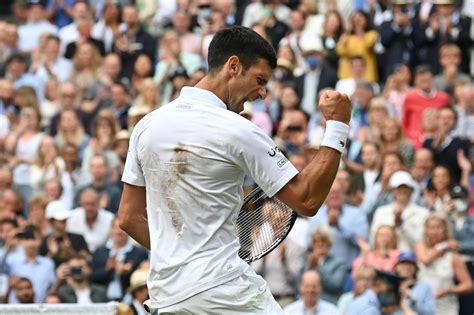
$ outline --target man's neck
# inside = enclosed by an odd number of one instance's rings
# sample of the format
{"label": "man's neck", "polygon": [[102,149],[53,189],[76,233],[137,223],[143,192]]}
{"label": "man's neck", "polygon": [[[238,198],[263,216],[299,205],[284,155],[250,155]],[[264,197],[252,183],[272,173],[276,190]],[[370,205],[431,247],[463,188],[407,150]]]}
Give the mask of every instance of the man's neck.
{"label": "man's neck", "polygon": [[86,218],[86,221],[87,225],[92,226],[96,221],[98,216],[98,212],[97,215],[92,218]]}
{"label": "man's neck", "polygon": [[306,310],[308,310],[315,311],[317,307],[317,303],[318,301],[317,299],[315,300],[308,300],[310,301],[304,300],[304,306]]}
{"label": "man's neck", "polygon": [[107,181],[103,178],[94,178],[93,181],[93,186],[99,188],[103,188],[105,186],[106,182]]}

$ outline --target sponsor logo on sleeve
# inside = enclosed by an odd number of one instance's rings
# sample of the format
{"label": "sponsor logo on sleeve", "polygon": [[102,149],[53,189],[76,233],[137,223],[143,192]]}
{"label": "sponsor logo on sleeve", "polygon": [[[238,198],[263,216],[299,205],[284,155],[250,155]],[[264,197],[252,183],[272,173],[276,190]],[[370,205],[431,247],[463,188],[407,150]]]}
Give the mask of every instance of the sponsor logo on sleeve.
{"label": "sponsor logo on sleeve", "polygon": [[274,157],[276,154],[281,152],[277,146],[276,146],[272,148],[268,151],[267,150],[267,154],[271,157]]}

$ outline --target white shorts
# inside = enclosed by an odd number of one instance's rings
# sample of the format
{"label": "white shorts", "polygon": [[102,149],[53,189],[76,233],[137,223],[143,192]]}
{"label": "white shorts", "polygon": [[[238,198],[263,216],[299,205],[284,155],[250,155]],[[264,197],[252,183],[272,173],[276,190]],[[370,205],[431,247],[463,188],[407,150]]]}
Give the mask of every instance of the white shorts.
{"label": "white shorts", "polygon": [[205,291],[199,293],[179,303],[155,310],[151,309],[151,314],[158,314],[162,315],[173,314],[268,314],[276,315],[283,314],[283,311],[272,295],[266,284],[265,280],[249,268],[243,275],[234,279]]}

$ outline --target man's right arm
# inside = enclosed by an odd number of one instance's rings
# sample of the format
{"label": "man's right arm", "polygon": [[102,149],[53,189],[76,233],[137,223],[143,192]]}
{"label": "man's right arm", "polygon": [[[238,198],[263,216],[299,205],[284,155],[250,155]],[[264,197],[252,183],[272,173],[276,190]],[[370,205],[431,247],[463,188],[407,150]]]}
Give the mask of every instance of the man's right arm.
{"label": "man's right arm", "polygon": [[[314,216],[325,200],[335,178],[341,158],[341,152],[331,147],[324,146],[324,139],[323,144],[316,155],[306,168],[300,173],[287,183],[277,194],[278,198],[293,209],[298,213],[305,216]],[[323,94],[320,99],[319,108],[327,121],[336,121],[348,125],[350,120],[351,110],[351,101],[346,95],[333,91],[328,91]],[[346,138],[342,144],[345,147]],[[326,134],[329,132],[327,128]]]}

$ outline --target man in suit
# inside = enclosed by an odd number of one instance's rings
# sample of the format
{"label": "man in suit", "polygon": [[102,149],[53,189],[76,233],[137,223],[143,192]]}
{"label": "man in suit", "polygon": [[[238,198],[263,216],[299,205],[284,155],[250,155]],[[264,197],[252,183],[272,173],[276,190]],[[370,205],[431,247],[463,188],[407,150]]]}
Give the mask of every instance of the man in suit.
{"label": "man in suit", "polygon": [[316,36],[313,40],[301,42],[303,53],[307,63],[307,68],[304,74],[295,78],[295,84],[301,100],[301,108],[310,115],[315,111],[319,93],[322,89],[329,88],[334,88],[338,80],[337,73],[331,68],[324,64],[324,48],[320,38]]}
{"label": "man in suit", "polygon": [[429,16],[427,23],[415,22],[414,31],[414,36],[417,58],[418,61],[426,62],[433,68],[435,75],[442,71],[439,62],[439,51],[440,47],[447,43],[453,43],[460,47],[462,52],[462,62],[460,66],[460,70],[465,73],[469,73],[470,58],[469,54],[472,43],[472,38],[470,33],[471,25],[471,20],[469,17],[462,15],[458,8],[456,10],[455,0],[434,0],[434,11]]}
{"label": "man in suit", "polygon": [[121,300],[125,294],[125,290],[129,287],[131,274],[144,260],[148,259],[148,252],[142,248],[135,246],[131,241],[127,234],[120,228],[118,219],[115,219],[112,224],[111,239],[107,242],[105,246],[100,247],[94,252],[92,260],[92,275],[91,280],[95,283],[107,286],[107,295],[109,299],[117,300]]}

